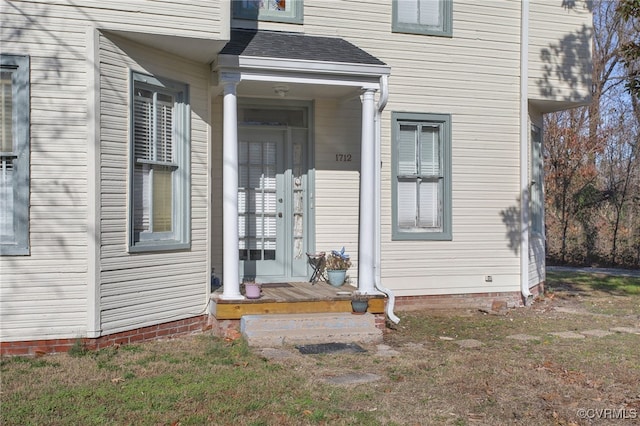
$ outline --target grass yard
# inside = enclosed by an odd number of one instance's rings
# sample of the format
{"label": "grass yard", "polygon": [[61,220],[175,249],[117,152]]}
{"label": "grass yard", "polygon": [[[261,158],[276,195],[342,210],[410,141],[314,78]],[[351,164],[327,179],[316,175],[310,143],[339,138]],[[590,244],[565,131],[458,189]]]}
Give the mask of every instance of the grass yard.
{"label": "grass yard", "polygon": [[[2,358],[0,425],[96,425],[100,424],[171,425],[297,425],[301,424],[388,425],[492,425],[515,424],[527,425],[640,424],[640,335],[629,332],[640,329],[640,278],[599,276],[586,274],[550,273],[547,280],[548,294],[531,308],[514,309],[498,315],[472,311],[424,312],[398,312],[403,322],[385,334],[385,344],[395,355],[374,345],[363,345],[369,352],[358,354],[302,355],[290,347],[286,358],[268,359],[239,340],[229,342],[205,335],[110,348],[89,354],[79,347],[70,354],[28,358]],[[328,384],[327,379],[358,373],[374,373],[379,379],[369,383],[341,385]],[[551,332],[586,332],[582,338],[562,338]],[[483,345],[464,349],[457,341],[473,338]],[[519,340],[513,335],[528,335],[532,340]]]}

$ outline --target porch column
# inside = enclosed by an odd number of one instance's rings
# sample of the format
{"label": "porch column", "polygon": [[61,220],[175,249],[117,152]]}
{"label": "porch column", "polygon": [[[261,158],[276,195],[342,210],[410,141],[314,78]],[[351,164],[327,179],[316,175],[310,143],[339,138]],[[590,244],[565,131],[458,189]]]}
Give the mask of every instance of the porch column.
{"label": "porch column", "polygon": [[223,206],[223,290],[222,299],[233,300],[245,298],[240,294],[239,269],[238,207],[238,156],[237,125],[237,105],[236,86],[239,81],[239,76],[234,75],[223,79],[224,88],[223,109],[223,162],[222,166],[223,188],[222,200]]}
{"label": "porch column", "polygon": [[359,292],[368,294],[375,293],[374,281],[375,277],[375,246],[375,168],[374,96],[375,91],[371,89],[366,89],[363,94],[362,101],[362,127],[360,181],[360,189],[359,198],[360,204],[359,227],[358,287]]}

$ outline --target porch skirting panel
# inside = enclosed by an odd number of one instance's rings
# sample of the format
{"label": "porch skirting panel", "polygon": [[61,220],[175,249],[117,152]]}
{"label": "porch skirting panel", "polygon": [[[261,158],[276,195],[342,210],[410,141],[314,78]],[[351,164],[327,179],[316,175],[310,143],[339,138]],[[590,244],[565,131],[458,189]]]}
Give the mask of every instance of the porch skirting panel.
{"label": "porch skirting panel", "polygon": [[[350,292],[357,291],[355,287],[345,286],[337,288],[323,282],[312,284],[308,282],[293,282],[291,283],[278,283],[262,284],[262,290],[261,297],[257,299],[229,300],[221,298],[222,292],[215,292],[212,296],[212,314],[218,320],[232,320],[239,319],[244,315],[267,314],[291,314],[352,312]],[[368,312],[376,314],[384,312],[385,300],[384,295],[372,295],[369,300]]]}

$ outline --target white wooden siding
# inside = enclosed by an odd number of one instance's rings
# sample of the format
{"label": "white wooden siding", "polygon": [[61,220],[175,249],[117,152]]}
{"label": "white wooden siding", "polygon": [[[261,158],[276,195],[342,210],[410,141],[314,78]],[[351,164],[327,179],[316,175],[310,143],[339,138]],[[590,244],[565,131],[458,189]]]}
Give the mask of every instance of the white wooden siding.
{"label": "white wooden siding", "polygon": [[[206,2],[194,0],[175,1],[159,0],[112,0],[101,2],[93,0],[82,0],[71,2],[67,0],[49,0],[45,2],[33,1],[10,1],[2,0],[2,12],[14,15],[12,19],[13,24],[18,23],[49,27],[52,35],[56,35],[59,41],[67,39],[59,34],[73,30],[73,26],[84,26],[91,25],[104,29],[182,37],[189,37],[197,39],[220,39],[228,36],[228,2],[222,1]],[[69,24],[62,27],[50,27],[51,21],[62,20]]]}
{"label": "white wooden siding", "polygon": [[[361,104],[357,98],[350,101],[343,101],[331,99],[318,99],[315,104],[315,156],[316,196],[315,200],[316,230],[316,250],[328,252],[332,250],[339,250],[344,246],[347,253],[351,256],[352,264],[348,274],[353,284],[357,283],[358,258],[359,174],[360,166]],[[351,154],[351,162],[336,161],[336,154]]]}
{"label": "white wooden siding", "polygon": [[[208,86],[208,69],[206,65],[188,61],[116,36],[100,35],[100,45],[102,142],[101,147],[101,256],[100,260],[101,272],[100,304],[103,333],[111,333],[201,314],[205,311],[207,288],[209,280],[207,250],[209,244],[207,198],[209,193],[208,176],[208,128],[210,117]],[[127,189],[129,161],[128,157],[129,95],[130,70],[168,78],[188,84],[191,110],[191,228],[191,250],[172,252],[127,253]]]}
{"label": "white wooden siding", "polygon": [[[84,22],[78,14],[41,20],[39,16],[29,16],[33,9],[43,9],[45,5],[1,1],[0,6],[0,37],[3,53],[31,56],[30,83],[31,133],[30,226],[30,256],[0,256],[0,341],[34,339],[72,338],[84,335],[86,330],[86,307],[87,273],[86,253],[87,235],[86,222],[87,210],[86,103]],[[46,6],[49,11],[56,7]]]}
{"label": "white wooden siding", "polygon": [[[556,101],[586,101],[590,95],[591,81],[592,14],[587,6],[592,2],[581,0],[573,2],[564,2],[544,0],[531,0],[530,5],[529,83],[529,99]],[[573,7],[566,6],[574,2]]]}

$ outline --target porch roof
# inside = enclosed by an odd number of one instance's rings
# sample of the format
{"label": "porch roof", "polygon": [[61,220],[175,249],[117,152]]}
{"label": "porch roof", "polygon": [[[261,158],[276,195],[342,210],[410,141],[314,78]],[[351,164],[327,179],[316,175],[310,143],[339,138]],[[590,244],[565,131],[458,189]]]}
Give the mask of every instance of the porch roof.
{"label": "porch roof", "polygon": [[374,65],[386,65],[384,62],[342,38],[314,36],[296,33],[260,30],[232,30],[230,40],[222,50],[219,55],[228,55],[301,60]]}

